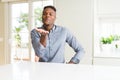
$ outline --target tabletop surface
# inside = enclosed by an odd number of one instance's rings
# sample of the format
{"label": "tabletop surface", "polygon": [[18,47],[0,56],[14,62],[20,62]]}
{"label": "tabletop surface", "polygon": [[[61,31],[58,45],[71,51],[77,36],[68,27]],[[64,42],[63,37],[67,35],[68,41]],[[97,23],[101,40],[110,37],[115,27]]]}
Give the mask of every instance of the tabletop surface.
{"label": "tabletop surface", "polygon": [[54,63],[49,63],[33,62],[18,62],[18,63],[3,65],[0,66],[0,80],[120,80],[120,67],[114,66],[103,66],[91,65],[75,64],[70,64]]}

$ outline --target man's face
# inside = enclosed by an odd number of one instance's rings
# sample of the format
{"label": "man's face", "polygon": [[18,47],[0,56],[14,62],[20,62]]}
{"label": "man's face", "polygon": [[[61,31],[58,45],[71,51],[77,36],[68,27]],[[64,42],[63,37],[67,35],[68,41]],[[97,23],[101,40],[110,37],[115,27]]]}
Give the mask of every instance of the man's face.
{"label": "man's face", "polygon": [[56,18],[56,13],[53,9],[49,8],[46,8],[43,12],[42,19],[43,23],[45,24],[43,25],[50,26],[48,25],[53,25]]}

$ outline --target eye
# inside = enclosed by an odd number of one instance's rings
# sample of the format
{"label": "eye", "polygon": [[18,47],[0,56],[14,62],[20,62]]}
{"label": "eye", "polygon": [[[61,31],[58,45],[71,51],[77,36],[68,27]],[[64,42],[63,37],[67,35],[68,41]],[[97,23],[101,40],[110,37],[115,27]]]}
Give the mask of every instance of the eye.
{"label": "eye", "polygon": [[48,15],[45,13],[43,13],[43,15]]}
{"label": "eye", "polygon": [[53,16],[53,14],[51,13],[48,15]]}
{"label": "eye", "polygon": [[54,16],[54,13],[51,13],[48,15],[53,16]]}

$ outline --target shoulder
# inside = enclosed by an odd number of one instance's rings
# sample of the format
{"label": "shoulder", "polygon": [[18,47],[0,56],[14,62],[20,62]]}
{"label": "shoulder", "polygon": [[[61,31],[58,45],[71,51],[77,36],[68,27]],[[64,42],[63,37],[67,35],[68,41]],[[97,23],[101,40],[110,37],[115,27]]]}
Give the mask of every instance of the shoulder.
{"label": "shoulder", "polygon": [[65,26],[55,25],[55,29],[61,31],[67,31],[68,30]]}

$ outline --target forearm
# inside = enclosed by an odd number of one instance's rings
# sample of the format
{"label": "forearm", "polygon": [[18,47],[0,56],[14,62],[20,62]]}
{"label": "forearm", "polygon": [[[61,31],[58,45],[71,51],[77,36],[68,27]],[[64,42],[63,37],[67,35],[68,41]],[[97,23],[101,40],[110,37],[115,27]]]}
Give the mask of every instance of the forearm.
{"label": "forearm", "polygon": [[85,53],[83,49],[79,50],[81,51],[76,52],[76,54],[72,57],[70,61],[75,63],[78,64],[83,57]]}
{"label": "forearm", "polygon": [[47,41],[47,35],[41,35],[40,42],[44,47],[46,47]]}
{"label": "forearm", "polygon": [[43,35],[38,34],[38,33],[35,29],[31,31],[31,40],[33,48],[34,48],[35,54],[37,57],[37,59],[35,56],[35,61],[37,61],[41,59],[39,58],[44,58],[44,61],[47,61],[47,59],[43,57],[46,55],[45,50],[46,52],[46,47],[45,49],[47,38],[46,40],[47,36],[45,37],[40,37]]}

